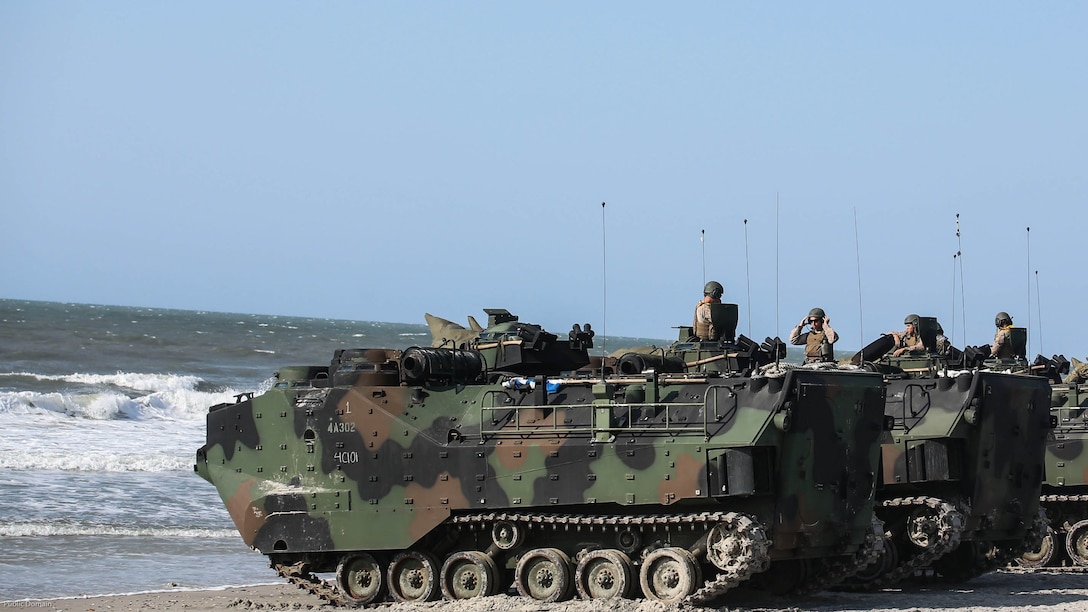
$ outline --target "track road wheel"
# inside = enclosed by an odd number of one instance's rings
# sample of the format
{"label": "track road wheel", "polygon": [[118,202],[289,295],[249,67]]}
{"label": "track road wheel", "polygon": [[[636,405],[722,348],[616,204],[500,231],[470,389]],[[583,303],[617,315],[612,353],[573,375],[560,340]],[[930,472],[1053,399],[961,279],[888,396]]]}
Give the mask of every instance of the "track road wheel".
{"label": "track road wheel", "polygon": [[874,582],[882,577],[898,565],[899,562],[898,551],[893,541],[887,536],[882,536],[882,547],[878,557],[874,562],[856,572],[850,581],[862,585]]}
{"label": "track road wheel", "polygon": [[708,534],[706,556],[713,565],[724,571],[732,570],[750,555],[750,551],[746,550],[747,540],[740,534],[727,528],[724,524],[719,523],[712,528]]}
{"label": "track road wheel", "polygon": [[475,551],[463,551],[452,554],[444,563],[441,570],[441,590],[445,598],[450,600],[467,599],[479,596],[489,596],[498,593],[498,568],[492,557],[483,552]]}
{"label": "track road wheel", "polygon": [[336,568],[336,580],[338,588],[343,595],[352,601],[364,605],[382,601],[385,597],[386,591],[386,585],[381,566],[371,554],[362,553],[343,557]]}
{"label": "track road wheel", "polygon": [[678,603],[696,591],[701,581],[699,566],[694,556],[687,550],[674,547],[655,549],[645,557],[640,570],[640,583],[644,594],[648,598],[667,603]]}
{"label": "track road wheel", "polygon": [[1088,566],[1088,519],[1075,523],[1069,530],[1066,537],[1065,549],[1070,558],[1076,565],[1083,566]]}
{"label": "track road wheel", "polygon": [[930,508],[922,507],[912,511],[908,518],[906,534],[911,543],[924,550],[936,544],[940,527],[937,517]]}
{"label": "track road wheel", "polygon": [[563,552],[554,548],[538,548],[527,552],[519,558],[515,571],[515,586],[519,594],[547,603],[566,600],[573,592],[572,572],[570,558]]}
{"label": "track road wheel", "polygon": [[591,551],[584,555],[577,565],[575,572],[575,583],[581,599],[607,599],[628,597],[634,582],[633,566],[629,557],[619,550],[602,549]]}
{"label": "track road wheel", "polygon": [[495,546],[504,551],[510,550],[521,544],[524,540],[524,530],[515,523],[508,521],[498,521],[492,527],[492,538]]}
{"label": "track road wheel", "polygon": [[1023,567],[1037,568],[1046,566],[1053,560],[1057,547],[1057,540],[1056,535],[1052,528],[1048,525],[1042,539],[1040,546],[1035,550],[1024,552],[1020,557],[1016,559],[1016,563]]}
{"label": "track road wheel", "polygon": [[390,563],[387,574],[390,593],[399,602],[420,602],[433,600],[439,592],[438,583],[438,566],[434,558],[428,553],[416,551],[405,551],[396,555]]}

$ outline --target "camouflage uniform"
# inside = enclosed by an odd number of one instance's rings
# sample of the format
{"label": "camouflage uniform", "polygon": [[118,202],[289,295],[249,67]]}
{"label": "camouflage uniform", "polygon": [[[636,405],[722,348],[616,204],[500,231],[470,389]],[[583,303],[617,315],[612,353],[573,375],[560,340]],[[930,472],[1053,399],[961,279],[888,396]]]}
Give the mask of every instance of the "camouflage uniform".
{"label": "camouflage uniform", "polygon": [[994,359],[1010,359],[1016,357],[1016,350],[1013,344],[1013,338],[1010,330],[1013,326],[1013,322],[1011,316],[1007,313],[1003,311],[995,314],[995,323],[997,330],[993,343],[990,348],[990,357]]}
{"label": "camouflage uniform", "polygon": [[718,341],[722,331],[715,328],[712,319],[710,304],[720,304],[725,289],[718,281],[709,281],[704,288],[704,298],[696,307],[692,326],[694,335],[704,341]]}
{"label": "camouflage uniform", "polygon": [[919,331],[920,317],[916,314],[910,314],[905,318],[904,323],[909,326],[901,332],[887,332],[894,336],[895,342],[893,356],[899,356],[905,354],[920,354],[925,352],[926,348],[923,342]]}
{"label": "camouflage uniform", "polygon": [[916,333],[908,334],[906,329],[900,333],[900,348],[906,348],[911,352],[921,352],[925,350],[924,344],[920,335]]}
{"label": "camouflage uniform", "polygon": [[952,346],[950,340],[942,333],[938,333],[935,339],[936,343],[936,352],[942,356],[948,356]]}
{"label": "camouflage uniform", "polygon": [[[822,309],[813,309],[808,317],[792,329],[789,338],[789,342],[794,345],[805,345],[805,363],[834,361],[832,345],[838,340],[839,336],[831,327]],[[808,332],[802,333],[804,323],[813,321],[813,317],[817,317],[816,312],[820,321],[821,329],[817,330],[815,326]]]}
{"label": "camouflage uniform", "polygon": [[721,303],[721,299],[705,298],[696,306],[693,324],[694,334],[703,340],[717,340],[720,335],[720,333],[713,324],[711,317],[710,303]]}
{"label": "camouflage uniform", "polygon": [[1009,325],[998,329],[995,335],[994,341],[991,347],[991,356],[996,359],[1012,359],[1015,355],[1009,330],[1013,326]]}
{"label": "camouflage uniform", "polygon": [[937,354],[947,357],[951,353],[952,345],[950,339],[945,336],[943,328],[938,322],[936,328],[935,347]]}

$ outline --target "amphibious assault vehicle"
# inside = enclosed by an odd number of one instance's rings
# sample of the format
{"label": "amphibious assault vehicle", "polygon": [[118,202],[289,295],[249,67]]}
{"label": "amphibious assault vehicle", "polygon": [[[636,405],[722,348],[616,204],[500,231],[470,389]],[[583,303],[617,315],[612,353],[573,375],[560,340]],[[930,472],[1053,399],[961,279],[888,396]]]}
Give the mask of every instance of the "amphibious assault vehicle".
{"label": "amphibious assault vehicle", "polygon": [[[853,571],[880,542],[871,527],[872,495],[884,408],[884,383],[873,373],[793,369],[770,375],[753,375],[754,364],[773,360],[760,346],[716,360],[731,362],[730,372],[643,364],[630,372],[634,360],[590,359],[594,331],[576,324],[563,339],[502,310],[489,310],[488,326],[479,330],[430,321],[452,333],[428,348],[339,350],[328,365],[281,367],[273,387],[262,395],[247,394],[209,409],[207,441],[196,453],[196,472],[215,485],[245,543],[265,554],[281,576],[335,604],[365,605],[391,598],[401,601],[471,598],[513,589],[539,601],[642,595],[667,602],[705,600],[721,594],[777,562],[826,558],[825,574]],[[315,574],[336,573],[331,583]]]}
{"label": "amphibious assault vehicle", "polygon": [[[1016,562],[1025,567],[1056,567],[1066,565],[1088,572],[1088,385],[1077,372],[1063,383],[1059,377],[1052,384],[1052,402],[1051,409],[1056,425],[1048,437],[1046,448],[1045,471],[1041,501],[1048,520],[1047,531],[1039,547],[1024,554]],[[1061,355],[1049,360],[1038,358],[1035,365],[1044,371],[1060,374],[1068,370],[1068,363]],[[1078,372],[1084,364],[1078,364]]]}
{"label": "amphibious assault vehicle", "polygon": [[[692,326],[679,326],[679,338],[667,347],[641,347],[614,353],[620,374],[632,375],[651,370],[737,379],[782,376],[788,371],[833,374],[856,374],[863,371],[855,366],[826,363],[801,366],[784,362],[786,347],[780,339],[768,337],[760,343],[736,333],[738,305],[714,303],[709,306],[714,325],[704,331],[709,337],[700,338]],[[782,594],[803,595],[834,586],[876,560],[881,550],[883,526],[870,510],[876,479],[876,472],[866,472],[861,459],[864,448],[854,449],[856,463],[847,468],[858,482],[833,505],[825,508],[823,521],[830,517],[843,525],[837,529],[843,533],[839,545],[844,551],[855,550],[852,554],[832,554],[811,546],[802,547],[792,555],[778,555],[773,558],[768,571],[754,576],[747,586]],[[890,428],[890,419],[885,417],[881,425],[883,429]],[[879,460],[874,453],[871,468],[875,470]]]}
{"label": "amphibious assault vehicle", "polygon": [[1070,362],[1062,355],[1053,355],[1050,359],[1040,355],[1030,364],[1026,361],[1023,348],[1026,343],[1025,331],[1013,327],[1013,343],[1018,354],[1012,359],[998,360],[989,359],[987,347],[980,347],[977,352],[987,358],[984,363],[987,367],[1035,375],[1048,380],[1051,385],[1051,429],[1047,437],[1043,479],[1040,501],[1046,516],[1046,527],[1036,546],[1026,551],[1015,561],[1018,566],[1029,568],[1063,568],[1078,571],[1088,571],[1088,453],[1084,452],[1088,436],[1088,364],[1073,360],[1074,370],[1070,375]]}
{"label": "amphibious assault vehicle", "polygon": [[860,589],[883,588],[928,567],[946,579],[960,582],[1002,565],[1032,546],[1046,527],[1039,511],[1038,495],[1042,482],[1044,448],[1051,423],[1049,412],[1049,385],[1040,377],[985,369],[985,353],[971,350],[961,351],[938,342],[940,327],[935,318],[913,316],[926,350],[897,356],[890,354],[895,340],[888,334],[860,351],[852,360],[884,375],[888,389],[885,414],[893,420],[893,427],[883,435],[876,513],[885,522],[887,541],[880,561],[854,576],[847,584]]}

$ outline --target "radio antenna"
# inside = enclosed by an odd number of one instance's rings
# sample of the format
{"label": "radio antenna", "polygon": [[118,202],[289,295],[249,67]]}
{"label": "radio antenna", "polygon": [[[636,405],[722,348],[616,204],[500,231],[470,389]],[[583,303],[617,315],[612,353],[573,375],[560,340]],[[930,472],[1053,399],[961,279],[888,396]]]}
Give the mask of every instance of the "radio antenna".
{"label": "radio antenna", "polygon": [[706,283],[706,276],[705,253],[705,229],[702,229],[700,238],[702,253],[702,279],[704,287]]}
{"label": "radio antenna", "polygon": [[[779,246],[780,238],[780,206],[779,193],[776,191],[776,284],[776,321],[775,330],[776,336],[780,337],[780,299],[779,295],[780,275],[780,267],[779,263],[780,255],[780,250]],[[776,357],[778,352],[776,349]]]}
{"label": "radio antenna", "polygon": [[1026,243],[1027,279],[1027,313],[1028,323],[1027,328],[1028,332],[1026,357],[1030,355],[1031,335],[1030,331],[1031,327],[1031,309],[1030,305],[1031,287],[1030,245],[1030,227],[1026,227]]}
{"label": "radio antenna", "polygon": [[953,273],[952,296],[951,323],[948,338],[954,340],[955,336],[955,320],[956,298],[957,279],[956,268],[957,261],[959,254],[954,252],[953,257]]}
{"label": "radio antenna", "polygon": [[960,284],[961,298],[960,302],[961,306],[961,312],[963,328],[963,343],[966,347],[966,333],[967,329],[966,324],[965,284],[963,269],[963,261],[960,224],[959,220],[960,214],[956,212],[956,226],[957,248],[957,254],[959,261]]}
{"label": "radio antenna", "polygon": [[854,215],[855,237],[856,259],[858,282],[858,295],[859,317],[859,333],[861,334],[862,346],[864,346],[865,338],[863,327],[862,285],[860,249],[856,207],[853,210]]}
{"label": "radio antenna", "polygon": [[744,219],[745,252],[746,270],[747,294],[748,329],[748,335],[751,336],[751,300],[750,277],[749,261],[748,238],[747,226],[748,220]]}
{"label": "radio antenna", "polygon": [[1041,294],[1039,289],[1038,270],[1035,270],[1036,289],[1038,320],[1037,326],[1039,339],[1038,345],[1040,354],[1045,354],[1042,343],[1043,339],[1042,330],[1041,301]]}
{"label": "radio antenna", "polygon": [[1027,252],[1025,256],[1027,259],[1027,345],[1027,354],[1031,355],[1031,228],[1028,228],[1026,233],[1027,247]]}
{"label": "radio antenna", "polygon": [[[606,227],[605,207],[606,203],[602,201],[602,301],[602,349],[607,356],[607,279],[606,273],[607,269]],[[604,376],[605,368],[602,364],[602,377]]]}

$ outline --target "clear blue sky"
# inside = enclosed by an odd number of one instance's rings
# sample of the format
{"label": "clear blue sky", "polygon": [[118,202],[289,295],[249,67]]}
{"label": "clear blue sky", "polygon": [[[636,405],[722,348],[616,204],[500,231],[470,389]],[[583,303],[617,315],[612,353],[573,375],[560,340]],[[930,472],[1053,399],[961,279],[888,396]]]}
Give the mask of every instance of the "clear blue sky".
{"label": "clear blue sky", "polygon": [[826,308],[845,348],[857,348],[915,312],[939,317],[958,345],[989,342],[999,309],[1031,329],[1031,353],[1088,355],[1088,282],[1079,266],[1088,214],[1088,4],[1073,2],[653,3],[631,2],[6,2],[0,4],[0,297],[419,323],[425,311],[460,321],[486,307],[503,307],[559,333],[586,321],[612,335],[673,338],[673,326],[689,324],[705,278],[720,280],[741,308],[741,331],[753,336],[784,335],[813,305]]}

